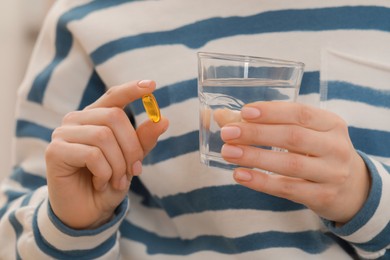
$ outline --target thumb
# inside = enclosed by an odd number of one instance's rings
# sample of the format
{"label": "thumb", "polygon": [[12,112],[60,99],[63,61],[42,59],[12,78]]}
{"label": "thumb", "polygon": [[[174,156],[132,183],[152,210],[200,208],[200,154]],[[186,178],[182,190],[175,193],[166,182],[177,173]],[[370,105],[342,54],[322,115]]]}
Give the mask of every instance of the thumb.
{"label": "thumb", "polygon": [[150,120],[146,120],[145,122],[138,126],[137,130],[136,130],[138,137],[139,140],[144,152],[144,155],[148,154],[155,146],[160,135],[162,135],[167,129],[169,125],[169,122],[167,118],[163,117],[162,117],[160,121],[157,123],[155,123]]}

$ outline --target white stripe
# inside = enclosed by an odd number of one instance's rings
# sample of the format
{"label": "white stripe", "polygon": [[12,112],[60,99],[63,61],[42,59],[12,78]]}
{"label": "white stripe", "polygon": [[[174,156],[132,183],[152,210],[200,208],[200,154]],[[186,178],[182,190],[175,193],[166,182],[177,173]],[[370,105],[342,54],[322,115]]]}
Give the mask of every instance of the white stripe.
{"label": "white stripe", "polygon": [[[165,212],[159,209],[145,207],[140,204],[141,199],[131,195],[131,208],[127,217],[135,225],[150,232],[155,233],[159,236],[170,238],[179,237],[183,239],[193,239],[201,235],[222,236],[232,238],[244,236],[251,234],[273,231],[288,232],[297,232],[322,230],[323,226],[318,216],[309,209],[285,212],[279,212],[255,210],[235,210],[209,211],[198,213],[187,214],[170,219]],[[191,223],[197,223],[195,226]]]}
{"label": "white stripe", "polygon": [[[255,210],[226,210],[222,211],[209,211],[201,213],[197,213],[180,216],[173,220],[182,238],[187,239],[192,239],[202,235],[214,235],[232,238],[244,236],[251,234],[273,231],[278,232],[292,232],[313,231],[320,230],[322,226],[317,215],[309,210],[303,210],[287,212],[279,212]],[[190,223],[198,223],[195,225]]]}
{"label": "white stripe", "polygon": [[[44,98],[44,105],[46,108],[58,113],[63,113],[67,111],[72,111],[77,109],[81,100],[85,88],[92,74],[92,64],[88,57],[84,56],[84,51],[78,43],[77,41],[73,41],[73,45],[71,50],[67,57],[56,67],[48,84],[47,87]],[[77,72],[77,75],[71,75]]]}
{"label": "white stripe", "polygon": [[[326,77],[320,77],[324,81],[346,81],[358,85],[370,87],[375,89],[388,91],[388,83],[390,80],[390,50],[387,45],[385,46],[383,41],[371,41],[371,44],[367,43],[363,45],[361,39],[358,45],[360,48],[351,48],[347,51],[345,50],[341,51],[332,49],[328,49],[322,53],[325,60],[324,68]],[[372,51],[367,51],[363,52],[361,48],[364,48]],[[366,36],[366,39],[372,39]],[[366,76],[370,74],[370,78]]]}
{"label": "white stripe", "polygon": [[371,158],[385,164],[390,165],[390,158],[386,157],[375,156],[371,156]]}
{"label": "white stripe", "polygon": [[154,208],[146,207],[141,204],[142,198],[132,193],[129,194],[130,202],[130,208],[126,219],[130,222],[144,229],[154,233],[157,232],[161,236],[169,238],[174,238],[178,236],[177,229],[171,219],[166,212],[158,208]]}
{"label": "white stripe", "polygon": [[55,55],[55,36],[58,19],[59,15],[74,7],[90,2],[92,0],[80,0],[78,1],[57,1],[53,2],[53,5],[44,22],[42,26],[41,31],[35,44],[35,47],[32,53],[30,61],[26,73],[24,80],[19,90],[19,95],[26,96],[33,81],[38,74],[42,72],[44,68],[51,63]]}
{"label": "white stripe", "polygon": [[192,254],[185,255],[147,254],[145,245],[129,240],[123,240],[121,243],[121,259],[145,259],[168,260],[180,260],[184,258],[190,260],[208,259],[217,260],[226,260],[249,259],[322,259],[350,260],[352,258],[345,253],[338,245],[333,245],[324,252],[320,254],[313,255],[296,248],[281,247],[245,252],[237,254],[226,254],[210,251],[198,251]]}
{"label": "white stripe", "polygon": [[386,252],[386,250],[385,249],[378,252],[370,252],[364,251],[359,248],[356,248],[357,251],[360,257],[361,255],[362,259],[377,259],[383,256]]}
{"label": "white stripe", "polygon": [[[16,165],[20,165],[23,169],[25,171],[32,174],[43,177],[46,175],[46,167],[45,160],[44,156],[47,145],[47,143],[39,139],[33,138],[18,138],[15,142],[16,152],[17,150],[16,157]],[[27,146],[30,149],[26,149]]]}
{"label": "white stripe", "polygon": [[342,100],[337,100],[336,99],[326,102],[327,110],[331,111],[335,113],[345,120],[349,125],[354,127],[363,128],[382,131],[389,131],[390,127],[389,112],[390,108],[375,107],[364,103]]}
{"label": "white stripe", "polygon": [[143,183],[147,184],[147,188],[152,191],[154,195],[161,197],[189,191],[205,187],[209,187],[219,185],[223,185],[236,184],[232,176],[232,171],[215,168],[209,168],[200,163],[199,155],[198,151],[180,156],[172,160],[165,161],[151,166],[144,166],[142,175],[140,177]]}
{"label": "white stripe", "polygon": [[319,107],[320,105],[320,98],[319,93],[309,93],[311,94],[300,95],[298,96],[297,101],[299,103],[312,106],[315,107]]}
{"label": "white stripe", "polygon": [[[197,21],[215,17],[224,17],[237,16],[238,12],[242,16],[249,16],[263,12],[293,9],[303,9],[327,7],[342,6],[349,2],[352,5],[374,5],[377,1],[371,1],[371,4],[366,1],[352,1],[354,0],[340,2],[335,0],[329,1],[304,1],[294,2],[282,0],[267,1],[249,0],[237,4],[236,0],[213,1],[201,0],[191,2],[191,12],[188,12],[189,4],[180,4],[180,1],[174,0],[170,1],[151,1],[133,2],[128,4],[124,4],[96,11],[79,21],[72,22],[69,26],[88,47],[89,50],[94,50],[105,43],[113,39],[117,39],[128,36],[149,32],[171,30]],[[93,34],[85,34],[85,32],[92,32],[99,28],[107,28],[114,28],[111,30],[106,30],[104,34],[95,33]],[[234,8],[221,8],[221,5],[226,6],[234,6]],[[115,19],[106,19],[106,17],[115,17]]]}
{"label": "white stripe", "polygon": [[[390,42],[390,36],[384,32],[372,31],[344,30],[342,31],[304,32],[293,32],[245,35],[240,35],[224,38],[214,40],[208,43],[200,49],[190,49],[182,45],[173,45],[155,46],[133,50],[115,56],[98,66],[98,70],[101,74],[109,86],[120,84],[124,82],[136,79],[153,79],[157,81],[158,85],[162,86],[190,79],[192,79],[197,76],[197,62],[196,51],[207,51],[242,54],[275,58],[305,62],[305,71],[320,71],[321,50],[328,47],[331,42],[336,47],[338,46],[333,42],[345,42],[348,44],[356,45],[356,41],[359,42],[359,46],[368,46],[377,52],[371,51],[369,56],[375,61],[380,54],[385,57],[384,53],[387,47],[382,45],[373,45],[371,39],[375,38],[382,43]],[[288,48],[286,48],[286,42],[288,42]],[[143,62],[146,58],[149,62]],[[255,42],[259,44],[252,44]]]}
{"label": "white stripe", "polygon": [[17,114],[17,118],[20,120],[25,120],[31,122],[33,122],[37,124],[45,127],[51,129],[58,127],[61,123],[64,114],[60,114],[53,111],[39,104],[22,99],[19,99],[19,102]]}

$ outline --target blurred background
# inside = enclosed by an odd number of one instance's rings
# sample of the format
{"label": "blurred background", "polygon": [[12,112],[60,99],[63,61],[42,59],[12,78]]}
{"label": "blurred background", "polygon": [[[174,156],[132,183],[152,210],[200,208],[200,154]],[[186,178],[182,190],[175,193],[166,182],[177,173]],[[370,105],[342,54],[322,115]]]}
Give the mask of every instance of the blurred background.
{"label": "blurred background", "polygon": [[22,80],[38,33],[43,21],[44,17],[54,0],[35,0],[31,1],[21,0],[0,0],[0,78],[1,82],[0,107],[0,180],[10,173],[12,165],[12,142],[14,131],[14,113],[17,89]]}

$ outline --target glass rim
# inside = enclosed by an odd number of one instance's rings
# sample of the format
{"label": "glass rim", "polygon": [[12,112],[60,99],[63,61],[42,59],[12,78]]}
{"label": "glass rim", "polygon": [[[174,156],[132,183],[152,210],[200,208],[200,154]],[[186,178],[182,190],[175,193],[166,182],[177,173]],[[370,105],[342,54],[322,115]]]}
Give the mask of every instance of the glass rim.
{"label": "glass rim", "polygon": [[280,59],[275,58],[263,57],[248,55],[244,55],[225,53],[213,52],[199,51],[201,52],[197,52],[198,58],[203,58],[216,59],[232,61],[251,62],[263,62],[276,65],[283,65],[304,68],[305,66],[304,62],[295,61]]}

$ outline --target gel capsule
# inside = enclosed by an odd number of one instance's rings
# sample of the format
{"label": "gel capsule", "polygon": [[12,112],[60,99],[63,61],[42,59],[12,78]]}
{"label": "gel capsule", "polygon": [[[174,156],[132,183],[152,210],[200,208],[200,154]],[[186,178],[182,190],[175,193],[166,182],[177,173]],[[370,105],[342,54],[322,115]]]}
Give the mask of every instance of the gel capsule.
{"label": "gel capsule", "polygon": [[146,112],[151,121],[155,122],[156,123],[160,121],[161,117],[160,110],[158,106],[158,104],[153,94],[147,94],[142,97],[142,101]]}

